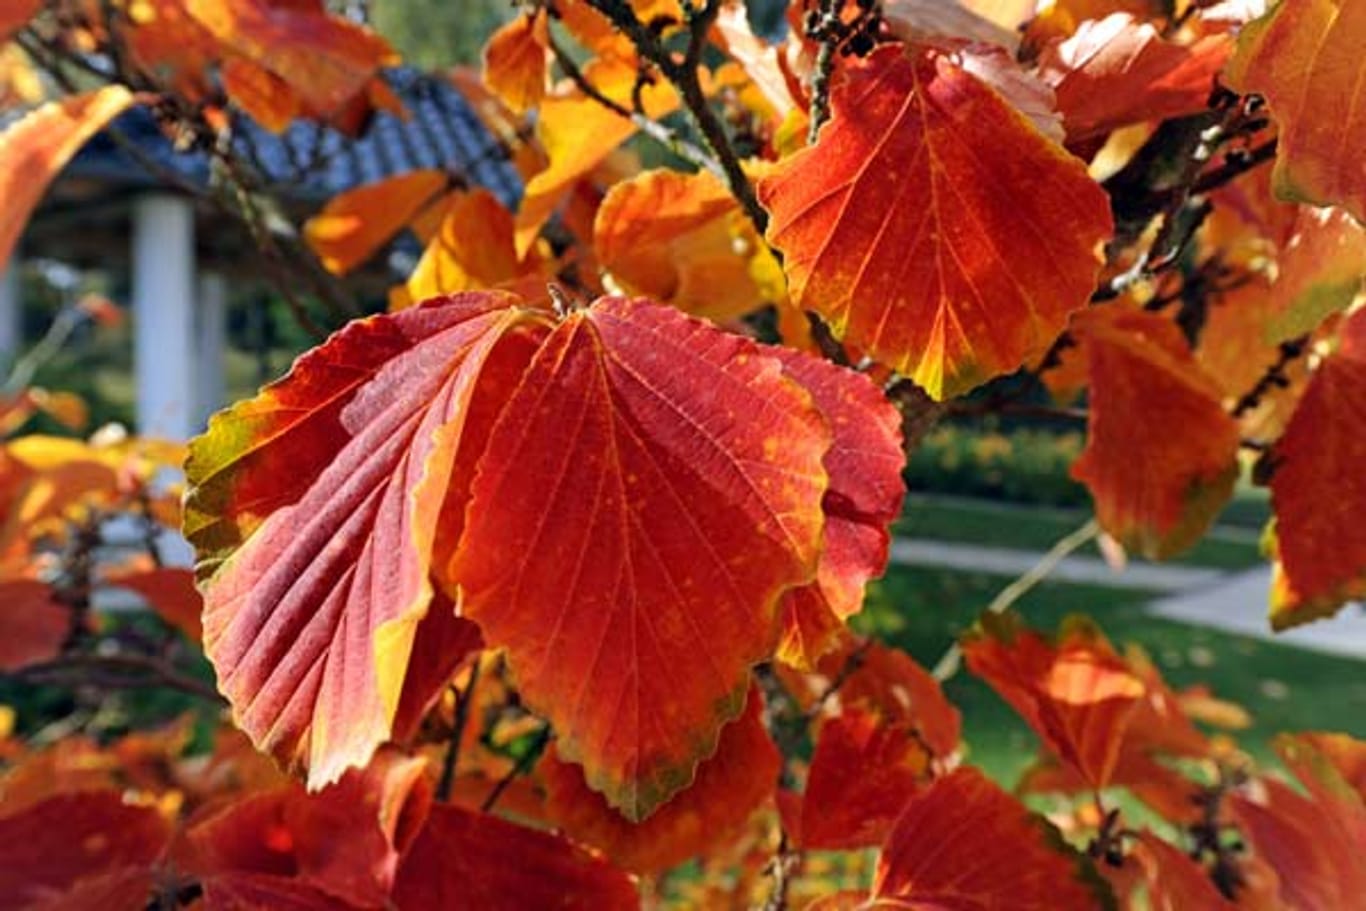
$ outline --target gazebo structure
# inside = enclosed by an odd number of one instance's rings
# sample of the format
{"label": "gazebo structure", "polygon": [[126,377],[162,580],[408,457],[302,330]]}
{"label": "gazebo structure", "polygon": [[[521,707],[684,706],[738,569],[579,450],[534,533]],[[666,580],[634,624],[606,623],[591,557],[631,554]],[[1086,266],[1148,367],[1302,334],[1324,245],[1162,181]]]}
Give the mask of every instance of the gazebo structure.
{"label": "gazebo structure", "polygon": [[[254,243],[237,225],[225,228],[219,215],[165,178],[173,174],[181,187],[207,187],[212,178],[210,157],[201,152],[178,152],[147,109],[138,108],[115,120],[119,142],[107,131],[90,142],[58,177],[29,225],[10,266],[0,280],[0,352],[12,356],[22,344],[19,259],[54,259],[81,269],[115,270],[127,278],[133,324],[137,422],[140,433],[183,439],[201,430],[208,415],[222,405],[226,306],[230,284],[259,279],[262,267]],[[234,141],[255,174],[293,219],[311,212],[339,192],[419,168],[442,168],[489,189],[511,207],[522,189],[501,142],[481,124],[468,101],[449,80],[408,69],[393,69],[384,76],[407,109],[407,118],[378,112],[360,137],[353,138],[312,122],[298,121],[278,135],[240,117]],[[376,288],[405,274],[402,263],[383,264],[370,283]]]}

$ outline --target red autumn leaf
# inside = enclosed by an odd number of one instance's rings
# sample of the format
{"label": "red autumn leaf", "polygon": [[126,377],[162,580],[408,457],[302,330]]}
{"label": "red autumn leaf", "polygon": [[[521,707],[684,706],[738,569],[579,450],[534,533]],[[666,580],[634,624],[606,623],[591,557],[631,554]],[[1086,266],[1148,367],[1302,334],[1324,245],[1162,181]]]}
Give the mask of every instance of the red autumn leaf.
{"label": "red autumn leaf", "polygon": [[911,728],[901,723],[886,721],[859,709],[850,709],[822,722],[801,803],[800,844],[803,849],[844,850],[880,845],[909,798],[930,778],[931,752]]}
{"label": "red autumn leaf", "polygon": [[446,684],[468,658],[476,657],[483,646],[482,636],[476,624],[455,614],[454,605],[444,593],[438,591],[427,614],[419,624],[415,634],[413,651],[409,659],[406,682],[392,725],[394,739],[401,742],[408,741],[417,731],[427,710],[440,698]]}
{"label": "red autumn leaf", "polygon": [[380,67],[398,60],[386,42],[373,32],[342,17],[331,15],[317,2],[279,4],[264,0],[186,0],[185,8],[194,19],[226,47],[282,79],[312,113],[325,117],[339,113],[345,104],[361,93]]}
{"label": "red autumn leaf", "polygon": [[1148,831],[1138,833],[1136,842],[1125,863],[1126,867],[1137,867],[1137,873],[1146,888],[1146,905],[1141,906],[1154,911],[1187,911],[1194,908],[1203,911],[1233,911],[1237,906],[1219,892],[1206,869],[1184,852]]}
{"label": "red autumn leaf", "polygon": [[39,11],[43,4],[43,0],[10,0],[0,12],[0,42],[6,42],[12,34],[20,28]]}
{"label": "red autumn leaf", "polygon": [[204,911],[355,911],[368,906],[357,906],[343,901],[321,889],[292,878],[252,873],[232,873],[207,878],[203,884]]}
{"label": "red autumn leaf", "polygon": [[[1366,144],[1366,110],[1355,103],[1366,71],[1366,58],[1359,52],[1366,32],[1366,5],[1350,0],[1303,0],[1279,3],[1263,17],[1241,29],[1238,48],[1224,75],[1227,82],[1240,92],[1264,94],[1279,128],[1279,143],[1273,179],[1279,196],[1317,205],[1341,204],[1359,220],[1366,220],[1366,171],[1357,150]],[[1338,116],[1325,116],[1325,112],[1338,112]]]}
{"label": "red autumn leaf", "polygon": [[980,626],[962,641],[966,664],[1016,710],[1050,749],[1096,789],[1105,787],[1114,771],[1128,727],[1145,694],[1145,686],[1095,629],[1081,623],[1065,626],[1056,645],[1023,626],[1015,616],[984,616]]}
{"label": "red autumn leaf", "polygon": [[[125,803],[119,791],[106,790],[54,797],[0,819],[0,844],[4,845],[4,861],[0,865],[0,895],[15,908],[42,901],[57,903],[64,894],[83,888],[83,881],[115,873],[122,880],[124,871],[146,871],[161,855],[170,836],[170,827],[157,810]],[[89,888],[107,889],[111,883],[104,881]]]}
{"label": "red autumn leaf", "polygon": [[1278,752],[1304,788],[1307,795],[1276,779],[1262,779],[1246,792],[1229,796],[1229,807],[1257,857],[1269,864],[1278,876],[1280,907],[1297,911],[1347,911],[1360,905],[1360,896],[1366,893],[1366,867],[1358,861],[1366,841],[1366,803],[1311,741],[1284,734],[1275,742]]}
{"label": "red autumn leaf", "polygon": [[1063,113],[1069,142],[1076,143],[1133,123],[1162,120],[1205,111],[1218,74],[1232,47],[1226,35],[1211,35],[1186,46],[1164,38],[1155,26],[1122,12],[1082,23],[1070,37],[1045,49],[1039,60],[1040,75],[1055,89],[1058,109]]}
{"label": "red autumn leaf", "polygon": [[583,764],[588,782],[629,818],[638,822],[690,781],[697,762],[713,751],[719,730],[744,705],[748,667],[772,653],[778,597],[786,587],[811,580],[819,553],[826,474],[820,463],[832,440],[818,411],[777,359],[747,340],[647,302],[607,298],[562,320],[540,349],[491,434],[474,488],[465,533],[446,577],[460,587],[462,612],[480,625],[490,646],[504,647],[526,703],[554,724],[562,757]]}
{"label": "red autumn leaf", "polygon": [[755,811],[773,794],[783,761],[764,727],[762,695],[752,687],[743,715],[722,729],[716,753],[698,766],[695,780],[641,824],[632,823],[606,803],[602,795],[590,789],[579,766],[559,760],[552,749],[538,766],[546,788],[547,815],[572,839],[597,850],[625,869],[645,874],[664,871],[696,855],[712,854],[724,848],[743,828]]}
{"label": "red autumn leaf", "polygon": [[348,766],[363,765],[391,732],[417,627],[433,599],[429,576],[434,548],[448,547],[458,536],[466,486],[489,426],[519,376],[542,329],[541,317],[515,306],[516,298],[486,292],[437,300],[424,307],[353,323],[299,361],[289,376],[213,419],[209,432],[191,445],[185,531],[198,550],[205,598],[204,643],[241,728],[260,746],[288,764],[306,765],[314,787],[336,780]]}
{"label": "red autumn leaf", "polygon": [[12,673],[30,665],[49,660],[57,656],[72,630],[74,619],[71,610],[57,601],[52,586],[39,581],[22,579],[0,582],[0,671]]}
{"label": "red autumn leaf", "polygon": [[1062,911],[1104,907],[1106,895],[1102,883],[1082,879],[1083,860],[1065,847],[1056,831],[975,769],[964,767],[940,778],[905,807],[881,851],[872,891],[873,904],[941,911],[977,911],[988,908],[1009,908],[1013,911]]}
{"label": "red autumn leaf", "polygon": [[817,144],[784,160],[757,183],[760,200],[773,216],[766,236],[782,251],[793,301],[824,316],[838,336],[911,378],[937,400],[953,396],[1039,356],[1061,330],[1069,313],[1087,303],[1101,260],[1101,245],[1112,229],[1107,199],[1082,165],[1036,131],[994,91],[954,63],[951,57],[931,50],[885,46],[848,72],[831,90],[832,121],[822,128]]}
{"label": "red autumn leaf", "polygon": [[488,89],[515,114],[523,114],[540,103],[545,95],[550,55],[548,15],[543,7],[532,12],[522,14],[495,31],[486,44],[483,55],[483,80]]}
{"label": "red autumn leaf", "polygon": [[904,490],[901,474],[905,462],[899,414],[869,378],[787,348],[768,349],[780,358],[788,375],[807,389],[833,429],[834,440],[823,461],[830,480],[821,504],[826,517],[823,548],[816,581],[786,595],[781,612],[782,635],[777,654],[782,661],[808,669],[832,646],[846,619],[861,610],[866,582],[884,572],[889,546],[888,526],[900,513]]}
{"label": "red autumn leaf", "polygon": [[4,200],[3,212],[0,216],[0,269],[6,263],[31,214],[48,186],[76,152],[96,133],[133,103],[135,96],[122,86],[111,85],[96,90],[48,103],[32,111],[0,133],[0,199]]}
{"label": "red autumn leaf", "polygon": [[402,855],[412,843],[432,801],[432,786],[425,773],[425,760],[381,752],[367,769],[349,771],[339,782],[311,795],[295,784],[243,798],[194,825],[186,835],[187,848],[179,864],[204,880],[244,874],[290,878],[359,908],[386,904]]}
{"label": "red autumn leaf", "polygon": [[875,641],[859,641],[850,636],[837,648],[821,657],[816,673],[800,676],[779,670],[803,711],[812,712],[836,679],[842,681],[833,699],[825,699],[826,709],[857,710],[876,715],[886,723],[905,726],[940,759],[947,759],[958,750],[961,732],[961,714],[945,697],[937,680],[906,653]]}
{"label": "red autumn leaf", "polygon": [[[1359,469],[1366,457],[1366,412],[1360,405],[1366,398],[1366,353],[1349,344],[1323,360],[1313,373],[1283,435],[1272,448],[1271,494],[1276,523],[1276,576],[1272,592],[1271,624],[1282,629],[1335,613],[1346,600],[1366,594],[1366,540],[1359,517],[1366,504],[1366,475]],[[1348,319],[1345,335],[1366,327],[1366,313],[1359,311]]]}
{"label": "red autumn leaf", "polygon": [[1231,494],[1237,474],[1238,428],[1223,408],[1218,385],[1203,373],[1176,325],[1160,315],[1118,307],[1092,309],[1073,319],[1073,332],[1084,349],[1090,383],[1090,406],[1087,448],[1071,469],[1074,477],[1088,485],[1101,527],[1126,547],[1153,559],[1166,558],[1197,542]]}
{"label": "red autumn leaf", "polygon": [[172,567],[158,567],[147,569],[140,568],[112,573],[105,579],[108,584],[128,589],[140,595],[163,620],[197,643],[202,639],[201,615],[204,601],[195,587],[193,572],[187,569]]}
{"label": "red autumn leaf", "polygon": [[404,860],[393,893],[393,904],[401,911],[426,911],[437,908],[453,911],[516,911],[552,907],[569,911],[622,911],[639,907],[634,885],[627,876],[598,857],[556,835],[519,826],[499,818],[447,805],[436,805]]}
{"label": "red autumn leaf", "polygon": [[449,176],[441,170],[425,169],[402,174],[356,188],[333,197],[322,210],[304,224],[304,238],[328,270],[337,274],[345,274],[366,261],[436,198],[449,182]]}

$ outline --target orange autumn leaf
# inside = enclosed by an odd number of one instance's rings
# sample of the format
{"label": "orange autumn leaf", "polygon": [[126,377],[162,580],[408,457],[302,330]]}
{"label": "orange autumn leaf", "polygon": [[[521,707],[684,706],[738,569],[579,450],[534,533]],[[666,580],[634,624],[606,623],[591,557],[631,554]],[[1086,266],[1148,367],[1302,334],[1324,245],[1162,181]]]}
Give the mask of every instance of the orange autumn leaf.
{"label": "orange autumn leaf", "polygon": [[544,7],[523,14],[502,26],[490,37],[484,49],[482,74],[484,85],[515,114],[523,114],[538,105],[545,96],[550,56],[548,16]]}
{"label": "orange autumn leaf", "polygon": [[[1271,492],[1276,534],[1276,566],[1270,617],[1273,628],[1282,629],[1335,613],[1346,601],[1366,594],[1366,540],[1357,517],[1366,505],[1366,476],[1359,470],[1366,456],[1366,412],[1360,405],[1366,398],[1366,352],[1348,343],[1324,359],[1313,372],[1282,436],[1271,449]],[[1366,324],[1366,311],[1358,311],[1348,318],[1348,335]]]}
{"label": "orange autumn leaf", "polygon": [[1064,628],[1055,645],[1021,624],[1017,617],[988,615],[961,642],[968,669],[986,681],[1030,726],[1052,752],[1078,772],[1093,789],[1103,788],[1111,780],[1128,728],[1145,694],[1145,686],[1095,629],[1075,623]]}
{"label": "orange autumn leaf", "polygon": [[[1237,91],[1264,94],[1279,128],[1279,143],[1273,179],[1279,196],[1317,205],[1342,205],[1359,220],[1366,220],[1366,169],[1357,150],[1366,144],[1366,111],[1354,103],[1366,71],[1366,60],[1359,51],[1366,32],[1366,6],[1354,0],[1283,0],[1262,17],[1241,29],[1237,50],[1223,77]],[[1341,116],[1324,116],[1336,110]],[[1354,101],[1341,108],[1347,98]]]}
{"label": "orange autumn leaf", "polygon": [[722,729],[716,753],[698,766],[695,780],[641,824],[628,821],[585,782],[581,767],[558,759],[553,748],[538,766],[546,788],[547,815],[556,825],[577,842],[596,849],[627,870],[648,874],[669,869],[693,856],[714,854],[739,835],[750,817],[772,796],[781,766],[781,757],[764,727],[762,695],[752,688],[742,715]]}
{"label": "orange autumn leaf", "polygon": [[353,189],[333,197],[321,211],[306,222],[303,231],[305,241],[329,271],[341,276],[365,262],[406,225],[415,219],[449,184],[448,174],[436,169],[424,169],[398,175]]}
{"label": "orange autumn leaf", "polygon": [[1046,48],[1039,60],[1040,74],[1056,91],[1058,109],[1063,114],[1069,142],[1079,142],[1130,124],[1189,115],[1203,111],[1232,46],[1226,35],[1211,35],[1186,46],[1166,39],[1152,23],[1139,21],[1132,15],[1122,12],[1082,23],[1070,37]]}
{"label": "orange autumn leaf", "polygon": [[214,418],[208,432],[190,445],[185,533],[197,549],[205,602],[203,643],[241,728],[284,763],[307,767],[311,786],[334,782],[348,766],[363,765],[391,732],[418,626],[434,597],[428,575],[438,537],[459,531],[459,508],[485,433],[543,329],[541,317],[515,306],[516,298],[487,292],[436,300],[428,306],[353,323],[299,361],[289,376]]}
{"label": "orange autumn leaf", "polygon": [[1310,333],[1330,315],[1347,310],[1366,286],[1366,229],[1342,210],[1301,207],[1290,236],[1276,260],[1276,278],[1270,290],[1272,316],[1263,328],[1266,342],[1276,344]]}
{"label": "orange autumn leaf", "polygon": [[885,838],[907,801],[931,779],[931,752],[912,728],[902,723],[885,721],[863,710],[849,709],[821,724],[800,806],[799,843],[804,850],[846,850],[879,845]]}
{"label": "orange autumn leaf", "polygon": [[596,855],[559,836],[521,826],[494,816],[439,804],[433,807],[413,846],[404,857],[391,898],[398,911],[427,911],[434,908],[466,909],[484,911],[521,911],[538,908],[561,908],[570,911],[632,911],[640,906],[632,879]]}
{"label": "orange autumn leaf", "polygon": [[[82,907],[75,898],[127,894],[125,888],[105,877],[147,885],[144,877],[163,852],[172,831],[157,809],[126,803],[118,790],[101,790],[53,797],[0,819],[0,844],[5,845],[4,862],[0,864],[0,893],[11,907],[63,907]],[[140,898],[144,903],[148,896],[144,889]]]}
{"label": "orange autumn leaf", "polygon": [[1152,911],[1186,911],[1191,908],[1206,911],[1233,911],[1238,906],[1219,892],[1208,871],[1184,852],[1146,830],[1137,834],[1136,842],[1125,865],[1135,867],[1146,888],[1146,907]]}
{"label": "orange autumn leaf", "polygon": [[74,616],[71,609],[61,603],[50,585],[36,580],[18,579],[0,582],[0,671],[12,673],[30,665],[49,660],[57,656],[68,637],[73,631]]}
{"label": "orange autumn leaf", "polygon": [[66,97],[43,105],[12,124],[0,134],[0,199],[4,199],[4,210],[0,217],[0,269],[6,263],[29,218],[49,184],[81,147],[110,121],[134,103],[134,95],[121,85],[111,85],[85,93]]}
{"label": "orange autumn leaf", "polygon": [[623,291],[675,305],[686,312],[723,322],[776,302],[785,292],[780,268],[725,185],[711,172],[688,174],[662,169],[648,171],[611,187],[596,214],[592,243],[601,265]]}
{"label": "orange autumn leaf", "polygon": [[1238,428],[1222,406],[1219,386],[1203,373],[1176,325],[1159,314],[1113,307],[1092,309],[1073,318],[1072,329],[1085,354],[1090,390],[1087,448],[1072,467],[1072,475],[1089,487],[1101,527],[1127,548],[1155,560],[1172,556],[1197,542],[1231,494],[1237,474]]}
{"label": "orange autumn leaf", "polygon": [[832,88],[832,120],[822,128],[816,145],[785,159],[757,183],[758,196],[772,217],[766,236],[782,252],[793,301],[822,315],[840,337],[913,380],[937,400],[954,396],[1039,356],[1062,329],[1068,314],[1087,303],[1101,262],[1101,245],[1112,230],[1107,199],[1080,163],[1044,137],[994,91],[938,51],[893,46],[881,47]]}
{"label": "orange autumn leaf", "polygon": [[1304,750],[1314,752],[1333,767],[1345,783],[1356,791],[1362,800],[1366,803],[1366,742],[1341,733],[1325,732],[1306,732],[1295,735],[1295,740]]}
{"label": "orange autumn leaf", "polygon": [[1009,908],[1013,911],[1085,911],[1105,906],[1108,896],[1099,880],[1084,875],[1084,861],[1063,844],[1055,830],[975,769],[964,767],[938,780],[910,801],[897,820],[881,851],[871,894],[872,905],[933,909],[937,911],[976,911],[987,908]]}
{"label": "orange autumn leaf", "polygon": [[[548,158],[548,166],[528,179],[516,219],[516,251],[522,257],[529,251],[541,229],[577,182],[589,174],[637,130],[636,124],[576,91],[548,96],[537,111],[536,135]],[[632,61],[598,60],[584,67],[584,75],[604,95],[620,104],[631,105],[638,70]],[[656,120],[672,112],[678,105],[677,95],[665,80],[657,80],[640,92],[645,115]]]}
{"label": "orange autumn leaf", "polygon": [[163,620],[197,643],[202,639],[201,613],[204,601],[195,587],[193,571],[187,569],[172,567],[152,567],[134,566],[108,574],[105,580],[107,584],[131,590],[141,596]]}
{"label": "orange autumn leaf", "polygon": [[821,503],[826,519],[823,546],[816,581],[786,594],[781,609],[781,638],[777,653],[779,659],[800,668],[810,668],[832,647],[846,620],[861,609],[866,582],[884,572],[890,541],[888,527],[900,514],[904,490],[901,474],[905,461],[899,412],[889,404],[876,384],[864,376],[786,348],[766,349],[782,359],[786,373],[808,390],[834,432],[833,442],[823,461],[830,481]]}
{"label": "orange autumn leaf", "polygon": [[221,76],[224,91],[233,104],[268,130],[279,133],[285,131],[293,121],[303,113],[303,106],[300,98],[281,77],[245,58],[232,56],[221,64]]}
{"label": "orange autumn leaf", "polygon": [[525,264],[520,261],[515,250],[513,217],[492,193],[483,188],[466,192],[454,191],[438,206],[431,207],[431,211],[440,213],[440,220],[420,259],[405,283],[390,290],[390,310],[399,310],[437,295],[509,285],[524,276],[543,289],[545,280],[537,277],[536,255],[532,253]]}
{"label": "orange autumn leaf", "polygon": [[696,763],[712,752],[721,726],[739,713],[745,699],[748,667],[771,653],[778,598],[786,587],[806,582],[815,575],[823,522],[821,499],[827,483],[822,459],[832,440],[823,418],[777,360],[749,341],[647,302],[606,298],[562,321],[537,354],[488,441],[459,549],[446,574],[460,588],[462,612],[480,625],[490,645],[503,646],[526,703],[554,724],[562,757],[583,764],[588,783],[632,821],[641,821],[691,780]]}
{"label": "orange autumn leaf", "polygon": [[311,113],[326,117],[339,113],[347,103],[362,92],[381,66],[396,62],[394,53],[383,39],[365,28],[342,17],[329,14],[319,3],[276,4],[266,0],[186,0],[185,7],[191,17],[225,46],[281,79]]}

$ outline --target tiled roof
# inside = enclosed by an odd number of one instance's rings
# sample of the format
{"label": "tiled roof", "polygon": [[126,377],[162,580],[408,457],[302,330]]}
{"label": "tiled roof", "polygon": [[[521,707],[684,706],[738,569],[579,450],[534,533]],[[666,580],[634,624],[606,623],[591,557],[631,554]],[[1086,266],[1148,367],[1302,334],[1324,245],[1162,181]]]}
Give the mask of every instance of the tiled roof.
{"label": "tiled roof", "polygon": [[[245,159],[254,163],[269,188],[282,197],[307,202],[321,202],[346,189],[419,168],[446,168],[493,192],[511,208],[522,194],[519,178],[496,138],[485,129],[464,97],[449,81],[407,68],[386,70],[384,76],[409,111],[407,119],[378,112],[361,136],[352,138],[310,121],[296,121],[282,134],[271,133],[247,118],[239,118],[235,143]],[[65,174],[132,186],[159,186],[165,183],[137,159],[144,157],[190,181],[204,185],[210,178],[210,163],[206,153],[177,152],[162,133],[150,111],[140,108],[127,112],[114,122],[120,134],[136,143],[140,154],[132,155],[106,132],[96,136],[72,161]]]}

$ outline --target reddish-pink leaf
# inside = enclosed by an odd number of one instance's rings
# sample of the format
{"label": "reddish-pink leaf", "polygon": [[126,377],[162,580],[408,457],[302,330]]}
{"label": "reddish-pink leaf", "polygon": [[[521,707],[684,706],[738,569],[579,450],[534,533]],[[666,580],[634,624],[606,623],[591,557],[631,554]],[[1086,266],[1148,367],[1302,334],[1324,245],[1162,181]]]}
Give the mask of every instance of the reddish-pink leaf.
{"label": "reddish-pink leaf", "polygon": [[599,850],[625,869],[645,873],[664,871],[693,856],[716,854],[741,832],[753,813],[771,797],[783,762],[764,725],[762,695],[752,687],[744,713],[722,730],[716,753],[698,765],[696,778],[687,789],[677,794],[643,823],[632,823],[606,803],[602,795],[590,789],[579,766],[559,760],[552,751],[538,766],[547,790],[547,814],[574,840]]}
{"label": "reddish-pink leaf", "polygon": [[4,202],[0,218],[0,269],[6,263],[31,214],[48,186],[70,159],[92,136],[133,103],[134,95],[121,85],[110,85],[93,91],[48,103],[28,114],[0,133],[0,197]]}
{"label": "reddish-pink leaf", "polygon": [[504,647],[526,703],[554,723],[561,755],[584,766],[588,783],[636,822],[691,781],[696,764],[713,751],[722,725],[737,715],[744,702],[749,666],[773,651],[777,601],[785,588],[813,578],[820,547],[826,475],[821,463],[832,437],[806,392],[784,374],[782,363],[749,341],[660,306],[609,298],[568,316],[544,342],[493,431],[476,479],[464,537],[446,576],[460,587],[464,614],[479,623],[490,646]]}
{"label": "reddish-pink leaf", "polygon": [[354,323],[299,360],[290,376],[214,419],[207,434],[193,442],[187,472],[192,488],[186,504],[186,533],[199,551],[205,598],[204,643],[240,726],[260,746],[288,764],[307,766],[313,787],[336,780],[350,766],[363,765],[390,734],[407,673],[416,628],[430,606],[433,552],[446,550],[458,539],[467,485],[488,430],[543,332],[543,319],[504,294],[482,293],[435,300],[427,306]]}
{"label": "reddish-pink leaf", "polygon": [[1350,341],[1366,324],[1366,312],[1358,311],[1349,318],[1343,334],[1348,340],[1339,351],[1323,360],[1313,374],[1282,436],[1272,449],[1272,503],[1275,516],[1277,567],[1272,596],[1271,624],[1279,630],[1335,613],[1345,601],[1366,594],[1366,536],[1359,518],[1366,505],[1366,475],[1361,470],[1366,456],[1366,353]]}
{"label": "reddish-pink leaf", "polygon": [[627,876],[598,857],[556,835],[519,826],[499,818],[446,805],[436,805],[402,864],[392,898],[399,911],[426,911],[437,908],[453,911],[528,911],[552,907],[566,911],[623,911],[639,907],[635,887]]}
{"label": "reddish-pink leaf", "polygon": [[793,301],[824,316],[838,336],[914,380],[936,399],[951,397],[1040,355],[1062,329],[1069,313],[1087,304],[1101,261],[1101,245],[1112,230],[1106,194],[1087,176],[1084,166],[1039,133],[997,93],[941,52],[892,45],[879,48],[831,90],[832,120],[821,129],[817,144],[786,159],[758,182],[758,196],[773,217],[766,235],[782,251]]}
{"label": "reddish-pink leaf", "polygon": [[1166,558],[1197,542],[1231,494],[1237,474],[1238,427],[1224,409],[1218,385],[1202,371],[1176,325],[1161,315],[1117,307],[1091,309],[1073,319],[1073,330],[1084,350],[1090,384],[1090,405],[1087,448],[1072,468],[1072,475],[1086,484],[1093,496],[1100,525],[1125,546],[1153,559]]}
{"label": "reddish-pink leaf", "polygon": [[963,767],[942,778],[911,800],[899,817],[882,849],[872,890],[873,904],[939,911],[980,911],[991,908],[1008,908],[1012,911],[1088,911],[1105,906],[1106,890],[1098,878],[1084,879],[1084,861],[1069,850],[1049,824],[1037,817],[975,769]]}

